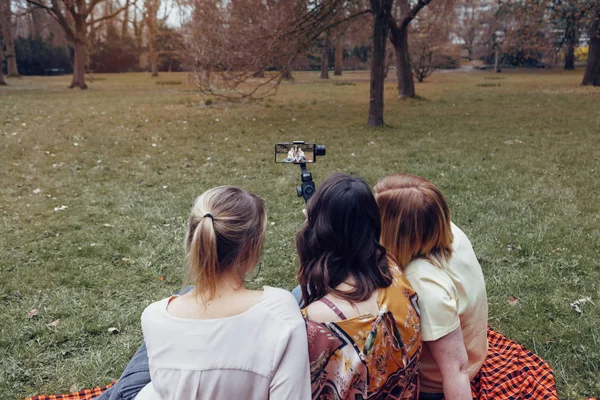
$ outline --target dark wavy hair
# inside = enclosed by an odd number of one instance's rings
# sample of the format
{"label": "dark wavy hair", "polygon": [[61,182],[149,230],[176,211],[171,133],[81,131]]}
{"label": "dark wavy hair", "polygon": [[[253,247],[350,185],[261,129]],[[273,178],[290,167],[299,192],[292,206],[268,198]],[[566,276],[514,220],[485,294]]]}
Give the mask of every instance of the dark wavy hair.
{"label": "dark wavy hair", "polygon": [[[296,235],[296,245],[300,260],[300,266],[297,278],[302,290],[303,306],[307,306],[330,292],[350,302],[359,302],[367,300],[378,288],[388,287],[392,282],[393,278],[386,255],[386,250],[379,242],[381,231],[381,221],[376,201],[368,185],[360,178],[341,173],[331,175],[324,180],[307,205],[307,220]],[[349,278],[354,278],[354,286],[349,291],[340,291],[335,288]]]}

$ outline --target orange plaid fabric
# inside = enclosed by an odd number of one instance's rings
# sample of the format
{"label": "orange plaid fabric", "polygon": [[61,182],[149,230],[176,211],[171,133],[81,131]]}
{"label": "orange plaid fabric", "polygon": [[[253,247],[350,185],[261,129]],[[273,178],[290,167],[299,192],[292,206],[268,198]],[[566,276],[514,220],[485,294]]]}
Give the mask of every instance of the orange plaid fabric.
{"label": "orange plaid fabric", "polygon": [[488,329],[488,355],[479,373],[471,382],[472,394],[474,399],[483,400],[524,399],[549,400],[558,400],[553,372],[549,365],[539,357],[516,342],[489,328]]}
{"label": "orange plaid fabric", "polygon": [[94,399],[99,396],[109,388],[117,382],[115,381],[106,386],[98,387],[91,389],[86,389],[76,392],[66,394],[54,395],[42,395],[31,397],[24,400],[90,400]]}

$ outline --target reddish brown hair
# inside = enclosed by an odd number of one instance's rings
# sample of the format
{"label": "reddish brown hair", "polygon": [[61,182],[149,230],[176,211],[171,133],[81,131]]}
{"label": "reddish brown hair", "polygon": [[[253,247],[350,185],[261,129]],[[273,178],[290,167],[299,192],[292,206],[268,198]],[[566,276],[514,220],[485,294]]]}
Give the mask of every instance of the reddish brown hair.
{"label": "reddish brown hair", "polygon": [[451,227],[449,207],[441,191],[431,182],[424,178],[408,174],[394,174],[381,179],[375,187],[376,198],[382,222],[381,243],[396,260],[400,268],[404,269],[410,262],[418,258],[425,258],[441,268],[443,264],[451,255],[453,238]]}

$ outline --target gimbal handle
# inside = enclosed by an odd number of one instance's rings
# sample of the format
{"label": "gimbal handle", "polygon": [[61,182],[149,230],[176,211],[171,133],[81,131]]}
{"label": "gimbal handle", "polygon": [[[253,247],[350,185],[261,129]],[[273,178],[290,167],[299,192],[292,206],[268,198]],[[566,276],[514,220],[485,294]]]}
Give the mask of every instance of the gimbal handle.
{"label": "gimbal handle", "polygon": [[306,163],[300,163],[301,173],[301,185],[297,187],[297,193],[298,197],[303,197],[306,203],[312,196],[316,190],[316,186],[312,178],[312,175],[307,169]]}

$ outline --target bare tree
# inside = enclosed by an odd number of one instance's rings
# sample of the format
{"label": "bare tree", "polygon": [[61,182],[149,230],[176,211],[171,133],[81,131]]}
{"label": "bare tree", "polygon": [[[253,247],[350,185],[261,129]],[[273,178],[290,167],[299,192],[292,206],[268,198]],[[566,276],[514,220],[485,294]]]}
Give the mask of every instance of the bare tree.
{"label": "bare tree", "polygon": [[411,25],[409,39],[410,55],[412,70],[415,78],[420,82],[422,82],[435,71],[436,66],[451,59],[455,62],[460,57],[457,53],[457,46],[450,43],[450,27],[455,25],[453,18],[449,17],[453,13],[448,13],[448,9],[438,2],[431,5],[421,12]]}
{"label": "bare tree", "polygon": [[148,37],[149,56],[151,68],[151,77],[158,77],[158,59],[159,53],[156,48],[159,25],[161,22],[158,15],[161,4],[161,0],[143,0],[143,7],[142,13],[145,25],[147,29]]}
{"label": "bare tree", "polygon": [[87,58],[87,52],[86,48],[88,36],[88,33],[96,27],[98,23],[111,19],[123,11],[128,5],[127,3],[124,7],[120,7],[110,14],[95,18],[95,8],[101,3],[108,0],[26,0],[29,4],[43,9],[58,22],[64,31],[67,39],[72,45],[74,49],[74,60],[73,77],[69,88],[73,88],[78,87],[82,89],[87,89],[87,85],[85,81],[85,66]]}
{"label": "bare tree", "polygon": [[20,76],[18,71],[17,64],[14,40],[14,36],[12,20],[11,0],[0,0],[0,30],[3,37],[3,41],[6,48],[5,54],[7,65],[7,77],[18,77]]}
{"label": "bare tree", "polygon": [[[345,0],[332,0],[312,2],[292,2],[284,0],[244,0],[216,2],[212,0],[194,0],[193,16],[187,30],[187,64],[192,72],[191,76],[201,90],[212,95],[228,97],[263,97],[274,93],[280,81],[290,74],[293,62],[298,56],[314,45],[314,41],[345,20],[370,12],[364,9],[339,21],[339,16],[344,8]],[[256,76],[256,71],[270,71],[261,78]]]}
{"label": "bare tree", "polygon": [[330,37],[331,35],[329,29],[325,34],[323,39],[321,51],[321,59],[320,70],[321,72],[320,79],[329,79],[328,68],[329,70],[329,63],[330,41]]}
{"label": "bare tree", "polygon": [[587,85],[600,86],[600,4],[597,4],[595,8],[594,15],[590,27],[589,33],[590,41],[588,59],[584,78],[582,84]]}
{"label": "bare tree", "polygon": [[336,39],[335,48],[335,64],[334,75],[336,76],[340,76],[342,75],[343,65],[343,37],[340,33]]}
{"label": "bare tree", "polygon": [[0,86],[4,86],[7,85],[7,84],[4,78],[3,64],[4,60],[4,53],[2,49],[3,42],[0,39]]}
{"label": "bare tree", "polygon": [[[394,46],[396,57],[396,62],[398,85],[398,97],[403,98],[410,98],[415,97],[415,91],[413,75],[410,58],[408,37],[409,35],[409,25],[417,16],[432,0],[419,0],[411,7],[411,0],[396,0],[393,18],[389,18],[390,39]],[[444,4],[451,5],[450,1],[444,1]]]}
{"label": "bare tree", "polygon": [[[373,23],[369,115],[368,126],[379,126],[383,124],[384,86],[386,50],[393,0],[370,0],[370,4],[362,1],[330,0],[316,0],[293,2],[282,0],[247,0],[242,2],[247,6],[234,13],[230,12],[230,0],[225,7],[211,0],[194,0],[193,17],[187,29],[187,64],[191,71],[190,77],[203,93],[226,97],[262,97],[274,93],[284,76],[289,72],[294,59],[311,47],[320,36],[337,26],[357,18],[371,14]],[[255,78],[255,72],[269,69],[264,78]]]}
{"label": "bare tree", "polygon": [[370,97],[368,125],[372,127],[382,126],[384,123],[383,115],[384,109],[384,93],[385,71],[386,47],[389,31],[389,23],[392,19],[392,14],[393,0],[371,0],[371,7],[373,15],[373,54],[371,62],[370,91]]}
{"label": "bare tree", "polygon": [[462,47],[467,53],[467,59],[472,61],[476,44],[478,43],[484,31],[482,25],[486,11],[489,10],[489,6],[485,0],[461,0],[457,8],[457,15],[454,33],[462,42]]}
{"label": "bare tree", "polygon": [[486,8],[482,14],[480,22],[482,27],[482,33],[480,39],[480,43],[483,47],[487,47],[487,52],[484,56],[489,57],[491,53],[493,53],[494,61],[494,72],[501,73],[500,60],[500,52],[503,44],[505,33],[504,14],[506,10],[499,1],[491,4],[489,0],[484,0]]}
{"label": "bare tree", "polygon": [[575,48],[579,45],[580,31],[581,27],[586,24],[590,13],[593,12],[594,6],[598,0],[549,0],[549,16],[553,30],[559,32],[558,38],[558,49],[563,49],[565,57],[564,70],[575,70]]}

